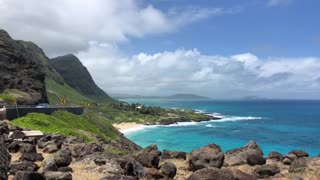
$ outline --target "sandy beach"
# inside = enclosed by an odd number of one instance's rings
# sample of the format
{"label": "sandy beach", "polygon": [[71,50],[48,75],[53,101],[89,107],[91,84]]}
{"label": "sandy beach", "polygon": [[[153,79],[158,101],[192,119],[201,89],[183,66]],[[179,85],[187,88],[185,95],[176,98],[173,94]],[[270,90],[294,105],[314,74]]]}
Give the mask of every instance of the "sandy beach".
{"label": "sandy beach", "polygon": [[142,124],[132,123],[115,123],[112,125],[120,131],[120,132],[125,133],[133,131],[138,131],[136,130],[142,129],[146,126]]}

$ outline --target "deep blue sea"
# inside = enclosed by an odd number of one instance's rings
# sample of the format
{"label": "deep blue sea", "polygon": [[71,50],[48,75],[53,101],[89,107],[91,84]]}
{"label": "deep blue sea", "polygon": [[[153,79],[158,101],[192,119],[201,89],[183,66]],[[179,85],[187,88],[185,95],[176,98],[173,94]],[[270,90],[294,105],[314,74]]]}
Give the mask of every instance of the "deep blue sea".
{"label": "deep blue sea", "polygon": [[184,151],[188,152],[211,143],[216,143],[225,151],[245,145],[251,140],[256,141],[264,151],[265,155],[272,151],[277,151],[285,154],[294,149],[301,149],[307,151],[311,156],[320,155],[320,100],[264,100],[242,101],[238,100],[234,101],[228,100],[178,100],[156,99],[121,99],[130,103],[141,103],[152,106],[157,106],[169,108],[181,108],[197,110],[206,113],[221,116],[222,120],[208,122],[192,123],[181,123],[176,125],[166,126],[153,126],[130,132],[124,134],[131,140],[143,147],[147,146],[151,144],[156,144],[161,150],[166,149]]}

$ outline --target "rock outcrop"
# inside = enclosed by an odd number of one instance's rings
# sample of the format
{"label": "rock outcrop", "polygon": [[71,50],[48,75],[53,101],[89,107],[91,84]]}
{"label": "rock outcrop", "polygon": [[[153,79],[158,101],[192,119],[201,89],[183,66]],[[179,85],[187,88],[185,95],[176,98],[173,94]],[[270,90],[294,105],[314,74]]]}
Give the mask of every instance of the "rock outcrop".
{"label": "rock outcrop", "polygon": [[223,164],[224,160],[224,154],[219,146],[215,144],[211,144],[200,149],[194,150],[192,152],[190,156],[189,165],[189,169],[192,171],[196,171],[200,169],[212,167],[219,168],[221,168]]}
{"label": "rock outcrop", "polygon": [[[0,93],[8,93],[16,96],[19,104],[26,104],[31,105],[41,103],[47,103],[48,99],[46,91],[45,79],[46,75],[46,64],[47,58],[43,52],[38,46],[31,42],[20,41],[14,40],[10,37],[8,33],[3,30],[0,30]],[[4,103],[9,103],[7,102],[1,102]]]}

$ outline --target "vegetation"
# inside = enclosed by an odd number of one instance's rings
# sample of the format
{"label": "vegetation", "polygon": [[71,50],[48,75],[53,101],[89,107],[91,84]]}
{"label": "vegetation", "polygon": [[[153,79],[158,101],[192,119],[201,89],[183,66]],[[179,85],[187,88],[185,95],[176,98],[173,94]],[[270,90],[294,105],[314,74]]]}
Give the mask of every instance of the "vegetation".
{"label": "vegetation", "polygon": [[[102,129],[101,124],[96,123],[100,121],[92,121],[93,117],[89,119],[86,119],[89,115],[85,113],[84,115],[80,116],[64,111],[57,111],[51,115],[47,115],[38,113],[31,113],[24,117],[19,118],[10,122],[13,124],[19,126],[23,128],[34,129],[39,130],[46,133],[60,133],[67,136],[70,135],[81,137],[87,141],[95,141],[95,136],[98,136],[102,138],[107,141],[111,140],[116,139],[116,132],[106,130],[102,131],[99,129]],[[105,122],[103,128],[113,129],[112,125]]]}
{"label": "vegetation", "polygon": [[203,120],[209,118],[206,115],[197,113],[191,110],[177,109],[166,109],[158,107],[150,107],[137,104],[117,103],[119,104],[100,104],[87,110],[96,113],[113,123],[130,122],[140,123],[145,124],[152,124],[173,122],[186,121],[193,121],[191,120],[198,121]]}
{"label": "vegetation", "polygon": [[46,84],[47,92],[50,104],[53,105],[60,105],[60,99],[62,98],[66,99],[66,105],[79,105],[81,101],[82,102],[85,102],[91,99],[86,97],[85,97],[69,86],[70,85],[64,84],[62,85],[58,83],[52,79],[51,78],[47,78],[46,80]]}
{"label": "vegetation", "polygon": [[13,96],[9,94],[1,93],[0,96],[0,100],[7,101],[12,101],[13,97]]}
{"label": "vegetation", "polygon": [[70,85],[70,87],[71,87],[83,95],[90,98],[94,101],[103,102],[116,102],[111,97],[96,85],[86,67],[84,67],[80,60],[75,56],[71,54],[67,55],[54,58],[49,61],[50,66],[54,68],[63,78],[66,83]]}

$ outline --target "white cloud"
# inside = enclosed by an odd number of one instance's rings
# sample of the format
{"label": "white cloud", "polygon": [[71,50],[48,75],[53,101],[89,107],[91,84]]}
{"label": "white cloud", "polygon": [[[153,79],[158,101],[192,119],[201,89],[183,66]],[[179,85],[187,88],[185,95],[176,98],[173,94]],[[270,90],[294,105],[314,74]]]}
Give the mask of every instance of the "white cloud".
{"label": "white cloud", "polygon": [[172,9],[166,12],[157,8],[152,5],[142,4],[138,1],[132,0],[54,0],[47,1],[31,0],[26,1],[16,0],[1,0],[0,7],[1,14],[0,19],[1,27],[8,31],[14,38],[33,41],[45,50],[50,55],[56,54],[59,55],[66,53],[82,51],[88,49],[90,41],[96,41],[101,43],[116,44],[120,42],[126,41],[131,37],[142,37],[149,34],[166,33],[175,31],[185,25],[211,16],[230,12],[220,8],[202,8]]}
{"label": "white cloud", "polygon": [[289,4],[291,0],[268,0],[267,6],[268,5],[270,7],[276,6],[280,5]]}
{"label": "white cloud", "polygon": [[[273,58],[261,59],[254,55],[249,53],[230,56],[221,56],[203,55],[197,49],[189,50],[180,49],[171,52],[167,51],[155,54],[149,54],[141,53],[130,57],[126,57],[113,46],[107,46],[103,47],[97,43],[86,52],[79,53],[78,56],[89,69],[99,85],[108,92],[151,95],[158,94],[189,93],[191,92],[218,98],[226,98],[239,97],[249,95],[255,95],[263,97],[284,98],[310,98],[315,97],[320,88],[319,78],[320,76],[320,58]],[[304,94],[301,92],[308,92]]]}

